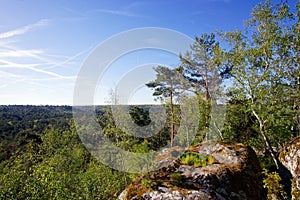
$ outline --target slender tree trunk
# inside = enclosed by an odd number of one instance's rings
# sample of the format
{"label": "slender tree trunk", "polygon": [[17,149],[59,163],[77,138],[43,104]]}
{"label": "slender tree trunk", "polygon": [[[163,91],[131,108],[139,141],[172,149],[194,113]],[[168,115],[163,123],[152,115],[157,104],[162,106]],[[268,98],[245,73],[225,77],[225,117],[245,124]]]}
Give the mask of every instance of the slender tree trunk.
{"label": "slender tree trunk", "polygon": [[223,135],[220,129],[216,123],[215,121],[214,124],[214,125],[217,130],[217,132],[218,132],[221,139],[222,140],[224,140]]}
{"label": "slender tree trunk", "polygon": [[[297,72],[298,73],[297,80],[297,93],[296,91],[297,97],[296,102],[298,110],[296,115],[298,124],[298,135],[300,135],[300,58],[299,43],[295,43],[294,46],[294,50],[296,53]],[[300,19],[300,13],[298,10],[297,17],[297,22],[296,27],[297,25],[298,29],[296,32],[296,37],[298,32],[299,35]]]}
{"label": "slender tree trunk", "polygon": [[260,128],[260,132],[265,142],[266,146],[272,157],[272,158],[275,163],[277,169],[279,170],[279,161],[276,155],[266,134],[265,133],[264,124],[265,126],[265,121],[262,121],[262,120],[254,110],[252,108],[252,113],[254,114],[256,118],[259,122]]}
{"label": "slender tree trunk", "polygon": [[289,198],[291,198],[291,190],[290,192],[291,186],[291,182],[292,176],[290,172],[280,161],[277,157],[275,152],[274,151],[268,138],[265,133],[264,124],[265,126],[265,121],[262,121],[261,119],[256,112],[252,109],[252,111],[255,116],[259,122],[260,126],[260,132],[263,137],[264,140],[268,150],[270,153],[275,164],[280,177],[283,182],[284,188]]}
{"label": "slender tree trunk", "polygon": [[174,118],[175,118],[174,113],[173,98],[173,93],[171,90],[170,95],[170,103],[171,119],[171,130],[170,139],[171,147],[173,146],[174,140],[175,131]]}
{"label": "slender tree trunk", "polygon": [[209,88],[208,81],[207,76],[208,78],[207,72],[206,70],[205,77],[206,75],[205,82],[205,131],[206,133],[205,140],[208,140],[209,139],[208,135],[209,125],[210,106],[209,108],[210,103],[210,99]]}
{"label": "slender tree trunk", "polygon": [[[196,92],[198,102],[199,110],[200,110],[199,114],[198,131],[200,133],[202,133],[198,136],[201,136],[201,139],[206,139],[206,131],[205,126],[206,116],[205,111],[206,113],[205,103],[203,99],[203,93],[202,93],[199,91]],[[205,132],[204,133],[205,135],[202,134],[203,129],[204,129]]]}
{"label": "slender tree trunk", "polygon": [[297,111],[296,118],[297,116],[298,128],[297,126],[298,130],[298,135],[300,135],[300,66],[299,61],[300,63],[300,58],[296,59],[298,60],[298,70],[297,85],[298,86],[297,89],[296,106],[298,110]]}

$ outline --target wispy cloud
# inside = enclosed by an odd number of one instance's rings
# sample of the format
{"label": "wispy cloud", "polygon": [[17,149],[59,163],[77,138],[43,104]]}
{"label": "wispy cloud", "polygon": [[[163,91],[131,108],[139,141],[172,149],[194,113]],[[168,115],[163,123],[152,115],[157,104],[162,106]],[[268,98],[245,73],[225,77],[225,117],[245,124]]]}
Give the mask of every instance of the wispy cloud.
{"label": "wispy cloud", "polygon": [[[12,78],[19,79],[18,75],[20,74],[24,76],[26,81],[35,80],[33,81],[53,80],[57,79],[59,80],[66,79],[70,80],[75,80],[76,76],[76,70],[79,64],[76,60],[85,54],[87,54],[94,46],[93,44],[88,48],[73,55],[68,56],[64,55],[60,55],[50,54],[46,51],[41,49],[23,49],[18,47],[10,43],[5,42],[6,38],[0,38],[0,72],[6,73],[6,75]],[[11,74],[7,74],[8,70]],[[27,33],[24,30],[23,34]],[[28,73],[30,71],[35,73]],[[66,70],[62,70],[63,67]],[[17,76],[13,76],[14,73]]]}
{"label": "wispy cloud", "polygon": [[[75,59],[73,55],[63,60],[53,60],[46,58],[41,60],[47,60],[45,61],[47,62],[38,60],[34,57],[27,56],[35,53],[32,52],[37,52],[40,54],[40,51],[34,50],[18,50],[15,52],[10,52],[7,54],[3,53],[2,55],[0,52],[0,70],[7,69],[12,69],[10,70],[17,69],[15,70],[21,69],[30,70],[34,72],[50,76],[51,77],[59,79],[74,79],[75,77],[76,76],[68,75],[62,75],[58,72],[50,71],[49,69],[57,67],[58,69],[58,70],[55,71],[59,71],[59,68],[63,65],[61,64],[66,64],[70,62],[74,59]],[[30,60],[29,64],[28,62],[17,62],[16,60],[12,59],[11,60],[11,56],[21,58],[28,59]],[[38,58],[39,58],[45,55],[40,55],[39,55]],[[44,68],[49,68],[47,69]]]}
{"label": "wispy cloud", "polygon": [[[13,85],[17,83],[25,80],[25,77],[22,75],[18,75],[13,73],[2,71],[0,69],[0,89],[2,89],[8,87],[9,85]],[[2,92],[1,97],[3,94]]]}
{"label": "wispy cloud", "polygon": [[19,78],[23,78],[25,77],[21,75],[17,75],[12,73],[1,71],[0,72],[0,78],[6,78],[10,77],[11,78],[16,78],[21,79]]}
{"label": "wispy cloud", "polygon": [[30,64],[22,63],[10,62],[5,60],[1,60],[0,58],[0,69],[7,68],[8,68],[12,69],[17,68],[21,69],[19,68],[30,70],[36,72],[41,73],[52,76],[58,78],[69,78],[69,76],[65,76],[61,75],[60,74],[45,70],[44,70],[37,67],[42,65],[40,64]]}
{"label": "wispy cloud", "polygon": [[127,5],[126,8],[127,9],[137,8],[144,7],[147,5],[151,4],[151,2],[147,1],[148,2],[142,1],[135,1],[137,2],[133,2]]}
{"label": "wispy cloud", "polygon": [[64,7],[64,10],[74,15],[76,15],[82,17],[87,17],[85,14],[85,13],[77,11],[77,10],[67,7]]}
{"label": "wispy cloud", "polygon": [[229,3],[233,0],[209,0],[207,1],[216,2],[220,2]]}
{"label": "wispy cloud", "polygon": [[97,9],[94,11],[98,12],[110,14],[117,15],[132,17],[137,16],[137,15],[129,11],[121,10],[104,9],[103,9]]}
{"label": "wispy cloud", "polygon": [[[74,81],[76,78],[76,72],[79,64],[77,60],[82,56],[90,51],[91,47],[73,55],[68,56],[64,55],[58,55],[50,54],[46,51],[42,49],[24,49],[17,47],[17,42],[7,38],[22,34],[26,34],[29,30],[30,31],[38,27],[46,25],[47,21],[43,20],[33,24],[25,26],[24,27],[0,34],[0,77],[2,77],[0,81],[1,88],[4,88],[8,86],[17,82],[32,83],[40,84],[44,81],[54,80],[69,80]],[[63,71],[62,68],[66,68]]]}
{"label": "wispy cloud", "polygon": [[[91,45],[90,47],[79,52],[72,56],[66,57],[64,57],[64,60],[59,62],[55,63],[49,67],[47,67],[47,69],[51,69],[57,67],[63,66],[71,63],[76,59],[81,56],[88,53],[91,49],[93,49],[95,45]],[[52,55],[50,55],[50,56],[54,56]],[[48,55],[49,57],[49,53]]]}
{"label": "wispy cloud", "polygon": [[31,49],[33,50],[14,50],[0,51],[0,57],[14,58],[30,56],[31,55],[39,55],[43,53],[43,51],[41,50]]}
{"label": "wispy cloud", "polygon": [[[96,8],[89,10],[85,10],[81,11],[73,9],[74,8],[65,7],[64,9],[69,13],[73,16],[72,17],[66,18],[65,19],[65,20],[72,21],[79,20],[88,19],[93,15],[96,13],[108,14],[113,15],[123,16],[130,17],[142,17],[133,11],[138,8],[146,5],[146,3],[145,2],[139,1],[135,1],[137,2],[133,2],[125,6],[118,8],[113,9],[105,8]],[[149,2],[147,3],[148,5],[149,3]]]}
{"label": "wispy cloud", "polygon": [[49,24],[50,20],[48,19],[42,19],[35,23],[24,26],[13,30],[2,33],[0,33],[0,39],[3,39],[13,37],[15,36],[24,34],[36,28],[44,26],[48,24]]}
{"label": "wispy cloud", "polygon": [[[76,53],[60,55],[56,54],[52,49],[47,49],[38,47],[34,47],[35,43],[31,43],[31,47],[23,47],[26,42],[26,36],[30,33],[35,34],[37,30],[44,27],[49,28],[48,25],[54,21],[47,19],[43,19],[33,23],[7,31],[0,30],[0,87],[1,97],[6,96],[8,97],[0,99],[0,104],[9,104],[18,102],[21,104],[28,103],[33,104],[39,102],[41,98],[45,98],[44,101],[47,102],[52,91],[54,105],[58,103],[55,101],[67,102],[71,95],[70,95],[74,85],[80,65],[83,59],[95,45],[95,44]],[[45,95],[39,95],[45,91]]]}

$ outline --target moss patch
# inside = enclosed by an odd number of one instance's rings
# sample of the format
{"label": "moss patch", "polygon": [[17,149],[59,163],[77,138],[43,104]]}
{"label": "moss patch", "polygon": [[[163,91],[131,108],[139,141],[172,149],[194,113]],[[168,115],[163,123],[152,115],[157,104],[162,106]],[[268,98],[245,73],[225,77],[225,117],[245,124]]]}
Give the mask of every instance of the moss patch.
{"label": "moss patch", "polygon": [[143,194],[147,192],[148,190],[149,192],[149,188],[148,188],[142,184],[134,185],[136,184],[131,184],[131,186],[130,184],[126,190],[127,190],[127,191],[125,199],[133,199],[133,198],[138,200],[142,199]]}
{"label": "moss patch", "polygon": [[188,165],[196,167],[202,167],[214,164],[216,162],[214,158],[215,157],[213,157],[209,155],[204,155],[193,152],[185,152],[179,159],[180,163],[184,165]]}
{"label": "moss patch", "polygon": [[178,173],[173,173],[171,174],[170,175],[170,180],[173,185],[178,186],[182,186],[183,184],[183,177]]}

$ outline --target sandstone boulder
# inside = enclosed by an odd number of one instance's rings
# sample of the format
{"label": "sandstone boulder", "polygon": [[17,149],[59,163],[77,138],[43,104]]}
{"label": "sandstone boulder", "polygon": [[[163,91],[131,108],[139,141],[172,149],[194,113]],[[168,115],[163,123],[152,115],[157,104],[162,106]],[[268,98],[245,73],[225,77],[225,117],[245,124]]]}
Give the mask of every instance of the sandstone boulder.
{"label": "sandstone boulder", "polygon": [[[261,176],[261,169],[255,153],[250,147],[240,144],[227,144],[208,141],[186,149],[184,154],[176,153],[178,149],[176,150],[163,151],[164,156],[158,156],[163,158],[162,166],[159,170],[140,177],[124,191],[118,198],[122,200],[129,199],[141,199],[150,200],[167,199],[194,200],[198,199],[235,200],[260,200],[265,198]],[[169,158],[164,154],[170,153]],[[178,157],[173,156],[178,154]]]}
{"label": "sandstone boulder", "polygon": [[292,179],[292,198],[295,199],[300,199],[300,137],[293,139],[284,149],[282,152],[280,152],[279,158],[282,163],[290,172],[293,178]]}

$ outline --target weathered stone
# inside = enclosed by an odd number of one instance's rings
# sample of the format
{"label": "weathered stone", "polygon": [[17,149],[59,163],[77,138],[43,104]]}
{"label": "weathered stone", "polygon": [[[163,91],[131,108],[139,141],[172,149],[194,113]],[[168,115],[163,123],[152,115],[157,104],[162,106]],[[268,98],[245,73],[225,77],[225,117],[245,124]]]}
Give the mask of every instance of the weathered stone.
{"label": "weathered stone", "polygon": [[[251,148],[241,144],[228,144],[212,142],[205,142],[189,148],[185,151],[198,153],[198,155],[213,157],[214,162],[202,167],[198,167],[182,164],[179,159],[172,155],[173,149],[166,151],[161,155],[163,167],[159,170],[148,175],[140,178],[125,190],[127,194],[122,193],[118,198],[123,200],[128,199],[141,199],[162,200],[167,199],[194,200],[199,199],[204,200],[208,199],[223,200],[229,199],[232,200],[258,200],[265,199],[261,177],[261,169],[255,153]],[[147,190],[143,184],[143,179],[146,179],[150,186]],[[139,191],[145,191],[143,194]],[[169,152],[170,156],[166,156]],[[169,164],[165,161],[170,161]]]}
{"label": "weathered stone", "polygon": [[[176,161],[179,156],[184,152],[184,149],[181,147],[173,147],[169,148],[166,148],[160,151],[156,157],[159,169],[160,168],[164,168],[162,167],[171,168],[172,166],[172,165],[176,165],[177,163]],[[177,166],[173,166],[175,167]]]}
{"label": "weathered stone", "polygon": [[290,172],[293,178],[292,183],[292,198],[295,199],[300,199],[300,137],[296,137],[298,138],[293,139],[284,149],[280,154],[279,158],[282,163]]}

